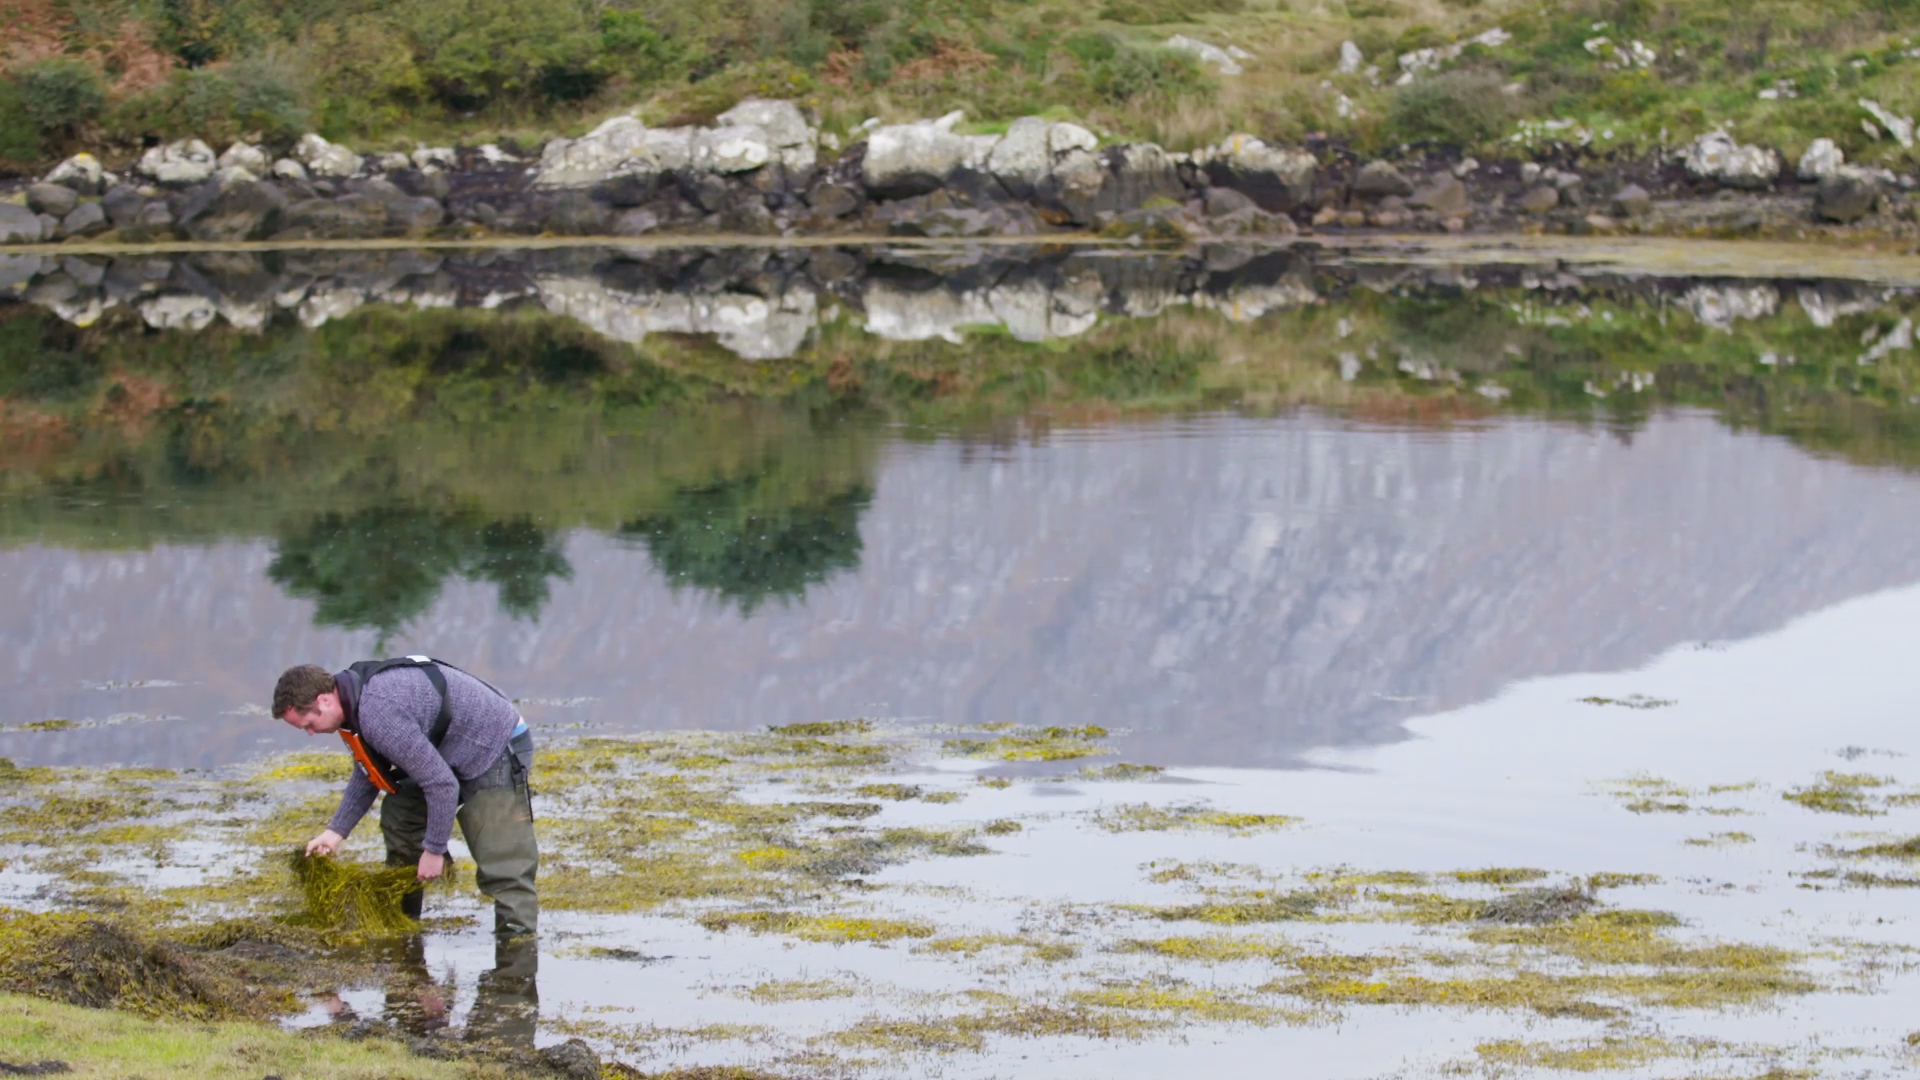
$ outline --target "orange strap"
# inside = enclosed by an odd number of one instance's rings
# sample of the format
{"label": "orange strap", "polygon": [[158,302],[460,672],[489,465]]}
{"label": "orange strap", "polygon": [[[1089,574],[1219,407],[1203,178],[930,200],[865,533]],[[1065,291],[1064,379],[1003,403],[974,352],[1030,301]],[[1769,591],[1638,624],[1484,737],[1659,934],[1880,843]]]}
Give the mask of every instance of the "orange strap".
{"label": "orange strap", "polygon": [[347,746],[356,762],[360,765],[374,786],[383,793],[392,794],[396,792],[396,788],[375,764],[361,739],[357,734],[342,728],[338,733]]}

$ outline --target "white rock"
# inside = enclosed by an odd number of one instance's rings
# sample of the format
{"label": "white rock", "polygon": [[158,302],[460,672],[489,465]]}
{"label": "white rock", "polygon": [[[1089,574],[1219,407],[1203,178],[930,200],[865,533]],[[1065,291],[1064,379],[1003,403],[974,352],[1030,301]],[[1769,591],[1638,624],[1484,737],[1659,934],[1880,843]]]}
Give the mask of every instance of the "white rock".
{"label": "white rock", "polygon": [[499,166],[523,164],[525,159],[502,150],[497,144],[487,143],[476,148],[476,152],[481,159],[490,165]]}
{"label": "white rock", "polygon": [[1243,69],[1230,54],[1220,47],[1182,35],[1174,35],[1163,42],[1164,47],[1193,55],[1200,63],[1210,66],[1219,74],[1227,76],[1236,76],[1243,73]]}
{"label": "white rock", "polygon": [[379,152],[372,155],[373,165],[383,172],[389,172],[406,170],[412,167],[412,161],[408,154],[396,152]]}
{"label": "white rock", "polygon": [[791,101],[752,99],[741,102],[717,117],[719,125],[735,127],[758,127],[764,129],[767,141],[772,147],[781,148],[812,144],[817,140],[816,131],[797,107]]}
{"label": "white rock", "polygon": [[253,183],[258,182],[260,176],[251,170],[239,165],[230,165],[216,169],[211,179],[224,187],[238,183]]}
{"label": "white rock", "polygon": [[1049,130],[1052,125],[1042,118],[1029,116],[1013,120],[1004,136],[1000,138],[987,158],[985,169],[1004,183],[1011,183],[1016,194],[1022,194],[1021,188],[1029,188],[1040,183],[1051,171],[1052,155],[1049,145]]}
{"label": "white rock", "polygon": [[306,169],[300,162],[291,159],[284,158],[274,161],[269,170],[272,176],[278,179],[303,182],[309,179],[309,175]]}
{"label": "white rock", "polygon": [[700,129],[692,127],[677,127],[662,129],[647,129],[644,141],[646,149],[662,171],[671,171],[690,167],[693,159],[693,141]]}
{"label": "white rock", "polygon": [[320,177],[341,178],[353,176],[361,171],[363,163],[359,156],[346,148],[329,142],[316,134],[310,133],[301,137],[295,144],[293,156],[304,165],[312,175]]}
{"label": "white rock", "polygon": [[942,132],[949,132],[964,119],[964,110],[954,110],[932,121],[933,126]]}
{"label": "white rock", "polygon": [[1859,99],[1858,103],[1860,107],[1870,113],[1891,136],[1904,148],[1911,149],[1914,144],[1914,119],[1910,116],[1896,116],[1877,102],[1866,99]]}
{"label": "white rock", "polygon": [[243,142],[235,142],[219,156],[215,165],[222,170],[235,167],[241,168],[257,176],[266,174],[271,159],[263,148]]}
{"label": "white rock", "polygon": [[142,301],[138,306],[141,317],[151,327],[156,329],[200,331],[213,321],[218,313],[213,301],[197,294],[169,293],[154,296]]}
{"label": "white rock", "polygon": [[1713,180],[1726,186],[1750,188],[1767,187],[1779,174],[1780,158],[1774,151],[1759,146],[1739,144],[1725,131],[1698,136],[1683,153],[1683,160],[1689,172],[1696,177]]}
{"label": "white rock", "polygon": [[989,172],[988,163],[993,152],[1001,141],[1002,136],[987,134],[980,135],[959,136],[965,141],[966,149],[962,164],[967,168],[981,172]]}
{"label": "white rock", "polygon": [[142,155],[133,170],[162,184],[195,184],[203,182],[211,177],[216,167],[216,159],[211,149],[199,139],[185,139],[150,148]]}
{"label": "white rock", "polygon": [[921,121],[913,123],[878,127],[869,132],[867,150],[862,166],[863,179],[869,189],[907,194],[923,193],[937,188],[953,170],[965,163],[972,149],[966,139],[951,133],[951,123]]}
{"label": "white rock", "polygon": [[648,143],[648,128],[637,118],[629,115],[611,118],[577,140],[557,138],[546,143],[535,171],[534,185],[542,187],[581,187],[596,184],[618,175],[659,172],[660,166]]}
{"label": "white rock", "polygon": [[1454,166],[1452,171],[1454,176],[1463,179],[1479,169],[1480,163],[1475,159],[1469,156],[1464,158]]}
{"label": "white rock", "polygon": [[1799,160],[1796,173],[1802,180],[1817,180],[1835,174],[1845,162],[1844,154],[1831,139],[1822,138],[1812,141]]}
{"label": "white rock", "polygon": [[746,172],[762,167],[772,160],[773,150],[769,143],[765,129],[757,126],[726,126],[697,130],[692,143],[692,158],[694,167],[721,174],[732,174]]}
{"label": "white rock", "polygon": [[1344,41],[1340,47],[1340,58],[1334,73],[1340,75],[1356,74],[1361,71],[1364,60],[1364,56],[1356,44],[1350,41]]}
{"label": "white rock", "polygon": [[1076,149],[1090,152],[1098,149],[1098,138],[1086,128],[1067,122],[1059,122],[1051,125],[1048,130],[1048,149],[1057,158]]}
{"label": "white rock", "polygon": [[63,161],[44,177],[45,182],[63,185],[87,195],[102,190],[105,173],[100,163],[92,154],[82,152]]}
{"label": "white rock", "polygon": [[431,172],[439,170],[451,170],[457,167],[457,155],[452,147],[429,147],[422,145],[417,147],[409,157],[414,167],[424,172]]}

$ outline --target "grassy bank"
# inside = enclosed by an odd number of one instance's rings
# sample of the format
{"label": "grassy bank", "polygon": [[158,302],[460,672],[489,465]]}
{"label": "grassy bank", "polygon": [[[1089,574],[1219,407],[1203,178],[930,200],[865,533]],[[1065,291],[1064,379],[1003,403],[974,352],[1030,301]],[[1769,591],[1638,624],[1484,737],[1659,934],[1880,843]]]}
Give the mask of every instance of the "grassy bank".
{"label": "grassy bank", "polygon": [[506,1066],[474,1061],[446,1061],[414,1056],[401,1043],[381,1038],[349,1040],[298,1033],[258,1024],[236,1021],[207,1023],[149,1019],[123,1012],[67,1005],[18,994],[0,993],[0,1060],[14,1066],[57,1060],[70,1068],[58,1075],[76,1080],[174,1080],[257,1080],[266,1074],[310,1080],[504,1080],[517,1074]]}
{"label": "grassy bank", "polygon": [[[964,109],[980,131],[1032,112],[1079,119],[1114,137],[1150,138],[1181,149],[1239,129],[1295,141],[1319,132],[1370,153],[1428,141],[1512,154],[1555,143],[1633,155],[1722,126],[1795,154],[1813,137],[1834,137],[1854,158],[1908,160],[1890,134],[1862,129],[1864,97],[1903,117],[1920,106],[1910,0],[1765,0],[1736,7],[1694,0],[1228,0],[1103,0],[723,0],[695,7],[658,0],[322,0],[6,0],[0,10],[11,29],[0,66],[0,157],[23,169],[82,147],[130,153],[145,139],[197,135],[213,142],[245,136],[283,145],[308,129],[367,148],[443,140],[536,142],[639,104],[651,123],[705,121],[745,95],[795,97],[842,134],[868,116],[907,118]],[[1242,74],[1227,74],[1162,45],[1173,34],[1246,50]],[[1401,86],[1401,56],[1439,47],[1444,54]],[[1339,70],[1343,41],[1360,50],[1358,70]]]}

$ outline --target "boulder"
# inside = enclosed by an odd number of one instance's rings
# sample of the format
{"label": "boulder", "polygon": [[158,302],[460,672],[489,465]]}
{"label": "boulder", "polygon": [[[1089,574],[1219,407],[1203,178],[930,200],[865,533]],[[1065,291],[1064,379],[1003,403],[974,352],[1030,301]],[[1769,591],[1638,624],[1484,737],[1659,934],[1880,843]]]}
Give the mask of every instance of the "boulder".
{"label": "boulder", "polygon": [[389,152],[377,152],[369,156],[370,163],[376,169],[382,172],[394,172],[412,168],[411,158],[405,153],[387,151]]}
{"label": "boulder", "polygon": [[806,193],[805,200],[814,213],[824,218],[835,219],[846,217],[859,209],[863,201],[858,190],[849,185],[830,181],[821,181]]}
{"label": "boulder", "polygon": [[1212,185],[1240,191],[1250,196],[1260,208],[1272,212],[1288,213],[1305,204],[1311,195],[1317,164],[1313,156],[1302,151],[1271,146],[1251,135],[1237,134],[1229,137],[1206,154],[1205,170]]}
{"label": "boulder", "polygon": [[1544,214],[1556,208],[1560,203],[1560,194],[1557,188],[1550,185],[1540,185],[1529,190],[1516,201],[1516,206],[1524,212],[1532,214]]}
{"label": "boulder", "polygon": [[346,178],[356,175],[363,169],[362,157],[343,147],[332,143],[317,134],[310,133],[303,136],[296,142],[292,156],[302,164],[313,177]]}
{"label": "boulder", "polygon": [[387,229],[387,215],[383,202],[371,196],[351,193],[335,199],[315,198],[293,202],[281,214],[281,227],[275,235],[275,239],[366,239],[381,237]]}
{"label": "boulder", "polygon": [[1150,142],[1110,148],[1106,156],[1110,176],[1099,201],[1103,210],[1125,211],[1141,207],[1154,200],[1180,201],[1186,197],[1187,189],[1180,177],[1177,158]]}
{"label": "boulder", "polygon": [[77,205],[62,221],[62,228],[68,237],[90,237],[108,231],[112,226],[98,202],[85,202]]}
{"label": "boulder", "polygon": [[546,188],[575,188],[600,184],[617,175],[658,173],[663,168],[649,147],[647,127],[636,117],[628,115],[610,118],[579,139],[556,138],[545,145],[535,175],[534,186]]}
{"label": "boulder", "polygon": [[428,147],[420,144],[409,156],[412,165],[423,172],[445,171],[457,169],[458,155],[452,147]]}
{"label": "boulder", "polygon": [[1739,144],[1726,132],[1713,132],[1696,138],[1683,153],[1682,158],[1689,173],[1696,178],[1709,180],[1726,187],[1749,189],[1767,188],[1779,176],[1781,161],[1774,151],[1759,146]]}
{"label": "boulder", "polygon": [[950,174],[968,159],[970,147],[967,141],[950,130],[960,117],[956,112],[938,120],[876,127],[868,135],[861,173],[863,182],[869,192],[880,198],[898,198],[931,192],[942,186]]}
{"label": "boulder", "polygon": [[218,157],[216,164],[219,169],[242,168],[256,177],[266,176],[272,160],[264,149],[258,146],[244,142],[235,142]]}
{"label": "boulder", "polygon": [[1449,173],[1442,173],[1407,196],[1407,205],[1416,209],[1426,210],[1443,217],[1457,217],[1467,213],[1470,207],[1469,192],[1462,181]]}
{"label": "boulder", "polygon": [[79,202],[79,196],[73,189],[63,185],[43,182],[30,185],[26,192],[26,203],[29,208],[36,212],[62,217],[71,212]]}
{"label": "boulder", "polygon": [[1243,193],[1230,189],[1216,187],[1207,189],[1202,201],[1203,212],[1209,218],[1217,218],[1239,213],[1245,210],[1258,208],[1252,199]]}
{"label": "boulder", "polygon": [[37,243],[43,239],[42,222],[35,212],[23,206],[7,203],[0,203],[0,244],[18,244]]}
{"label": "boulder", "polygon": [[791,101],[749,99],[739,103],[716,118],[721,126],[760,129],[764,140],[769,148],[771,161],[795,173],[807,173],[817,165],[818,132]]}
{"label": "boulder", "polygon": [[1395,166],[1385,161],[1373,161],[1362,167],[1354,178],[1351,187],[1354,194],[1364,198],[1374,199],[1392,196],[1404,197],[1413,193],[1413,186]]}
{"label": "boulder", "polygon": [[196,241],[226,243],[262,239],[275,232],[282,213],[288,205],[287,197],[270,184],[255,182],[236,182],[218,186],[207,200],[194,200],[192,206],[183,208],[177,224],[188,237]]}
{"label": "boulder", "polygon": [[1200,64],[1210,67],[1217,73],[1224,76],[1235,76],[1243,74],[1243,69],[1229,52],[1223,48],[1182,35],[1176,34],[1163,41],[1163,47],[1189,54]]}
{"label": "boulder", "polygon": [[105,172],[99,161],[91,153],[79,153],[62,162],[46,175],[44,182],[66,186],[83,195],[100,194],[105,186]]}
{"label": "boulder", "polygon": [[1872,214],[1879,204],[1881,190],[1877,179],[1861,170],[1843,167],[1819,181],[1813,203],[1813,213],[1819,220],[1844,224],[1851,223]]}
{"label": "boulder", "polygon": [[696,130],[692,140],[692,164],[694,168],[721,174],[745,173],[766,166],[773,158],[773,150],[763,129],[756,126],[724,126]]}
{"label": "boulder", "polygon": [[213,175],[212,182],[217,185],[224,186],[241,183],[257,183],[261,179],[261,175],[242,167],[237,165],[218,168]]}
{"label": "boulder", "polygon": [[1049,147],[1049,122],[1038,117],[1023,117],[1014,121],[988,154],[985,164],[986,170],[1016,199],[1030,199],[1037,187],[1051,172],[1052,153]]}
{"label": "boulder", "polygon": [[1356,74],[1360,72],[1365,61],[1363,53],[1353,41],[1343,41],[1339,50],[1339,59],[1334,72],[1337,75],[1345,75]]}
{"label": "boulder", "polygon": [[1611,210],[1615,216],[1628,218],[1641,216],[1647,213],[1651,206],[1652,200],[1651,195],[1643,188],[1636,184],[1629,184],[1617,191],[1611,202]]}
{"label": "boulder", "polygon": [[171,185],[186,185],[202,183],[211,178],[216,167],[215,155],[205,143],[197,139],[184,139],[151,148],[144,153],[134,167],[134,171],[159,183]]}
{"label": "boulder", "polygon": [[1813,141],[1804,151],[1797,164],[1797,175],[1802,181],[1818,181],[1834,174],[1845,164],[1845,153],[1830,139],[1820,138]]}
{"label": "boulder", "polygon": [[309,179],[309,174],[305,166],[299,162],[291,159],[283,158],[275,161],[270,167],[270,175],[276,179],[301,183],[306,183]]}
{"label": "boulder", "polygon": [[409,236],[420,235],[440,226],[445,220],[446,214],[444,206],[431,196],[406,196],[389,202],[385,205],[391,231]]}
{"label": "boulder", "polygon": [[122,228],[134,224],[146,202],[145,198],[133,186],[117,185],[108,190],[101,199],[101,206],[115,227]]}
{"label": "boulder", "polygon": [[1183,207],[1164,205],[1132,209],[1118,214],[1101,229],[1100,233],[1103,238],[1169,246],[1182,246],[1201,231],[1196,221]]}
{"label": "boulder", "polygon": [[122,239],[132,243],[141,243],[168,240],[176,238],[175,215],[165,200],[142,201],[130,223],[116,225]]}
{"label": "boulder", "polygon": [[49,214],[42,213],[35,215],[40,225],[42,241],[56,241],[64,239],[66,235],[61,225],[60,219]]}
{"label": "boulder", "polygon": [[1093,225],[1101,207],[1103,193],[1111,176],[1107,162],[1103,156],[1077,146],[1056,157],[1051,172],[1036,193],[1037,200],[1064,217],[1063,223]]}
{"label": "boulder", "polygon": [[538,223],[538,230],[561,235],[602,235],[606,233],[611,216],[610,208],[582,191],[568,190],[539,196],[533,207]]}

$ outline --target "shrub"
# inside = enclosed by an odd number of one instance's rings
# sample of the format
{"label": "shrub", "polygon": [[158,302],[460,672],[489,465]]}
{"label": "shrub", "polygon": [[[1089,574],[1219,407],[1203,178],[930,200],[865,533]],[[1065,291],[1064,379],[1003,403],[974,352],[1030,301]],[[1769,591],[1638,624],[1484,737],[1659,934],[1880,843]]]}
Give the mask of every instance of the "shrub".
{"label": "shrub", "polygon": [[89,66],[77,60],[62,57],[43,60],[28,67],[18,75],[22,106],[29,117],[44,131],[70,134],[99,117],[106,104],[106,92],[99,75]]}
{"label": "shrub", "polygon": [[0,78],[0,162],[27,164],[39,161],[43,153],[40,128],[27,114],[21,90],[17,83],[10,79]]}
{"label": "shrub", "polygon": [[595,68],[601,42],[597,22],[589,23],[587,6],[577,0],[405,0],[391,11],[397,23],[409,32],[418,68],[438,97],[451,108],[469,110],[512,101],[533,102],[583,96],[599,83]]}
{"label": "shrub", "polygon": [[1111,56],[1095,63],[1089,73],[1090,86],[1102,97],[1116,103],[1151,97],[1167,99],[1208,89],[1212,84],[1201,71],[1196,59],[1190,53],[1158,46],[1148,46],[1122,41],[1117,44]]}
{"label": "shrub", "polygon": [[1515,116],[1514,102],[1502,91],[1499,77],[1487,72],[1455,71],[1417,79],[1395,89],[1389,107],[1390,134],[1404,140],[1430,139],[1462,146],[1475,145],[1497,136]]}
{"label": "shrub", "polygon": [[660,34],[640,12],[607,10],[601,13],[599,25],[601,69],[611,76],[623,76],[642,86],[666,80],[685,59],[683,51]]}
{"label": "shrub", "polygon": [[1109,0],[1099,13],[1099,18],[1128,24],[1145,25],[1192,22],[1202,13],[1237,13],[1244,9],[1244,0]]}
{"label": "shrub", "polygon": [[233,89],[232,115],[239,127],[270,143],[290,143],[310,129],[312,116],[304,101],[304,94],[295,73],[282,64],[267,58],[252,58],[236,62],[229,71]]}

